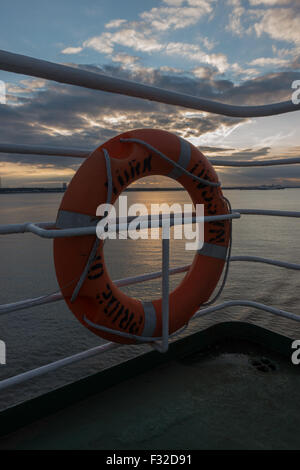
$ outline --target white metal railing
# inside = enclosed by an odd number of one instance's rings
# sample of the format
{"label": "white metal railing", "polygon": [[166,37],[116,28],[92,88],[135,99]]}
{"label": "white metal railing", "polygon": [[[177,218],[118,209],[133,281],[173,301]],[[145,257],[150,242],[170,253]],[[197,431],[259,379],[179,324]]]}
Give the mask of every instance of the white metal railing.
{"label": "white metal railing", "polygon": [[[55,302],[63,300],[63,296],[61,292],[55,292],[53,293],[16,302],[0,305],[0,315],[11,313],[16,311],[23,310],[37,306]],[[293,270],[300,270],[300,264],[286,262],[284,261],[254,256],[244,255],[238,255],[236,256],[231,256],[229,262],[237,262],[235,261],[244,262],[250,262],[261,263]],[[123,287],[158,279],[162,277],[162,271],[157,271],[155,272],[129,277],[123,279],[115,280],[114,284],[119,287]],[[191,265],[186,265],[169,269],[169,276],[186,272],[190,269]]]}
{"label": "white metal railing", "polygon": [[[300,105],[295,105],[290,101],[260,106],[235,106],[158,88],[76,68],[54,63],[4,51],[0,51],[0,69],[12,72],[92,89],[127,95],[140,98],[228,116],[241,117],[254,117],[275,115],[300,110]],[[162,278],[162,292],[163,311],[162,338],[157,338],[160,342],[151,343],[154,347],[162,352],[167,351],[169,338],[168,324],[169,306],[169,276],[188,271],[190,265],[169,269],[169,240],[165,238],[162,241],[162,271],[119,280],[114,282],[119,286],[129,285],[147,281],[151,279]],[[0,390],[26,381],[32,378],[67,365],[121,346],[121,345],[109,342],[105,344],[1,381]],[[0,234],[6,234],[30,232],[44,238],[51,238],[71,236],[82,236],[96,233],[95,226],[58,230],[53,223],[30,223],[4,225],[0,226]],[[3,143],[0,147],[0,152],[39,155],[86,158],[93,150]],[[226,301],[218,305],[204,306],[194,315],[193,319],[221,309],[236,306],[247,306],[255,308],[296,321],[300,321],[300,316],[292,313],[249,300]],[[243,161],[229,160],[221,158],[211,158],[210,162],[215,166],[247,167],[295,164],[300,164],[300,158]],[[200,218],[205,221],[214,220],[218,217],[232,221],[242,215],[264,215],[286,217],[300,217],[300,212],[292,211],[281,211],[250,209],[237,209],[226,215]],[[8,313],[42,304],[58,301],[63,298],[62,293],[57,292],[51,294],[0,306],[0,314]],[[300,265],[261,257],[240,255],[227,258],[227,262],[236,261],[258,262],[300,271]],[[155,223],[165,231],[171,228],[163,225],[159,217]],[[192,213],[189,219],[182,223],[192,223],[199,220]],[[125,224],[119,221],[116,225],[116,230],[125,230]],[[177,224],[174,217],[173,225]]]}
{"label": "white metal railing", "polygon": [[77,68],[59,64],[22,55],[0,50],[0,69],[10,72],[22,74],[86,88],[105,91],[149,100],[172,105],[176,105],[192,109],[234,117],[254,117],[275,115],[300,110],[300,104],[296,105],[289,101],[284,102],[258,106],[240,106],[230,105],[164,89],[114,77]]}
{"label": "white metal railing", "polygon": [[0,143],[0,153],[18,154],[43,155],[47,156],[68,157],[73,157],[84,158],[88,157],[93,150],[69,148],[62,147],[48,146],[43,146],[20,144]]}
{"label": "white metal railing", "polygon": [[[35,223],[31,222],[27,222],[19,224],[6,224],[0,225],[0,235],[23,233],[29,232],[43,238],[49,238],[49,239],[70,237],[71,236],[77,236],[96,235],[96,220],[93,225],[81,227],[62,229],[55,229],[55,222],[41,222]],[[232,213],[214,216],[196,217],[195,214],[187,214],[184,218],[184,223],[189,224],[199,222],[207,222],[221,220],[230,220],[239,218],[243,215],[255,215],[274,216],[300,218],[300,211],[294,211],[267,210],[259,209],[234,209]],[[128,230],[128,221],[121,220],[115,224],[110,224],[110,231],[118,232]],[[162,227],[164,223],[163,217],[159,215],[153,215],[151,218],[151,228],[157,228]],[[170,220],[170,226],[182,225],[181,214],[175,214]],[[149,227],[149,216],[143,217],[139,217],[139,221],[141,229]]]}
{"label": "white metal railing", "polygon": [[[36,223],[28,222],[30,223],[0,225],[0,234],[10,234],[30,232],[40,237],[52,239],[57,238],[63,238],[73,236],[77,236],[96,235],[96,221],[93,225],[82,227],[59,229],[55,229],[55,223]],[[241,217],[238,211],[233,213],[214,216],[198,217],[192,214],[185,214],[184,219],[184,224],[190,224],[198,222],[208,222],[222,220],[229,220]],[[159,228],[163,227],[166,221],[160,215],[151,215],[151,228]],[[119,232],[128,230],[128,221],[113,224],[111,222],[109,230],[111,232]],[[147,229],[149,226],[149,216],[139,216],[139,223],[140,229]],[[170,227],[178,225],[182,225],[182,221],[181,214],[174,214],[174,217],[169,221]],[[300,217],[300,211],[299,215],[294,217]]]}
{"label": "white metal railing", "polygon": [[[0,315],[30,308],[41,305],[63,300],[63,296],[61,292],[55,292],[53,293],[16,302],[0,305]],[[261,257],[245,255],[239,255],[235,256],[231,256],[229,262],[250,262],[261,263],[297,271],[300,270],[300,264],[293,263]],[[158,279],[162,277],[162,270],[150,273],[125,278],[113,281],[117,287],[123,287]],[[186,265],[169,269],[169,276],[186,272],[190,269],[191,265]]]}
{"label": "white metal railing", "polygon": [[[0,143],[0,153],[32,155],[63,157],[86,158],[96,149],[77,149],[64,147],[46,146],[19,144]],[[228,160],[222,157],[217,158],[208,158],[210,163],[215,166],[242,167],[251,167],[270,166],[300,164],[300,157],[288,158],[277,158],[265,160]]]}
{"label": "white metal railing", "polygon": [[[42,376],[47,373],[78,362],[85,359],[101,354],[113,349],[123,346],[124,345],[111,342],[107,342],[107,343],[56,361],[36,368],[6,379],[0,381],[0,391],[8,388],[14,385],[17,385],[26,382],[31,379]],[[200,309],[191,320],[207,315],[212,312],[221,310],[230,307],[242,306],[250,307],[265,311],[291,320],[300,321],[300,317],[297,315],[256,302],[247,300],[238,300],[234,301],[227,301],[217,305],[208,307],[204,309]]]}
{"label": "white metal railing", "polygon": [[[169,240],[163,240],[163,267],[162,272],[148,274],[132,278],[116,281],[116,285],[127,285],[134,284],[155,278],[162,277],[163,295],[163,317],[164,325],[162,339],[162,345],[158,345],[155,340],[156,346],[161,352],[166,351],[169,338],[169,333],[166,325],[168,322],[169,274],[174,274],[187,271],[189,266],[180,267],[172,270],[169,269]],[[169,230],[171,225],[176,225],[220,219],[226,220],[232,220],[240,217],[243,212],[246,214],[267,215],[285,217],[300,217],[300,212],[290,211],[258,210],[248,209],[241,209],[238,211],[233,211],[229,214],[216,216],[204,217],[196,217],[192,213],[183,221],[174,214],[172,220],[165,220],[162,215],[155,215],[153,220],[151,220],[151,227],[161,227],[165,230]],[[47,296],[43,296],[0,306],[0,314],[2,314],[60,300],[62,299],[62,294],[55,293]],[[50,232],[49,238],[57,238],[62,231],[64,236],[80,236],[96,233],[96,227],[83,227],[74,229],[56,230],[51,230],[51,225],[46,228],[38,228],[44,232]],[[247,256],[239,256],[235,257],[231,257],[229,261],[251,261],[264,263],[296,270],[300,270],[300,265],[276,260]],[[0,234],[15,233],[25,232],[28,227],[32,231],[32,226],[37,227],[37,224],[21,224],[17,231],[15,225],[11,226],[0,226]],[[119,218],[119,223],[109,228],[110,231],[117,231],[128,230],[130,224]],[[149,216],[145,216],[140,219],[141,228],[148,228],[149,224]],[[133,337],[138,340],[146,343],[154,340],[150,338],[146,338]],[[120,333],[121,336],[132,337],[135,335]],[[290,318],[300,320],[298,316],[291,314]],[[32,232],[40,235],[39,231]],[[111,331],[108,328],[104,331]],[[44,233],[41,236],[45,237]]]}

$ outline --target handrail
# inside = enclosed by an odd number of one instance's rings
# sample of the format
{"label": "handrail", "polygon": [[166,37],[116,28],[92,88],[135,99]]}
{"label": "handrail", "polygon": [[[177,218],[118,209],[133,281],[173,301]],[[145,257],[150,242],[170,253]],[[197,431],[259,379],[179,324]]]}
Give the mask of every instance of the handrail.
{"label": "handrail", "polygon": [[[57,292],[47,295],[41,296],[12,303],[0,305],[0,315],[30,308],[41,305],[59,301],[63,300],[63,296],[61,292]],[[153,272],[145,274],[132,277],[129,277],[117,280],[114,281],[114,284],[119,287],[127,286],[136,284],[156,279],[161,278],[162,274],[162,271]],[[179,267],[169,269],[169,275],[173,275],[184,272],[188,271],[190,265],[187,265]]]}
{"label": "handrail", "polygon": [[230,258],[230,262],[240,261],[262,263],[275,266],[289,269],[294,270],[300,270],[300,264],[292,263],[284,261],[271,259],[262,257],[255,256],[241,255],[236,255],[238,256],[233,256]]}
{"label": "handrail", "polygon": [[250,160],[244,161],[236,160],[238,161],[232,160],[227,160],[220,158],[221,159],[208,158],[209,162],[215,166],[234,167],[250,167],[273,166],[283,165],[296,164],[300,164],[300,160],[299,156],[294,158],[279,159],[257,160]]}
{"label": "handrail", "polygon": [[[86,158],[96,149],[79,149],[63,147],[30,145],[22,144],[0,143],[0,153],[18,154],[31,155],[63,157]],[[281,165],[300,164],[300,157],[262,160],[229,160],[221,158],[208,158],[208,160],[213,166],[246,167],[275,166]]]}
{"label": "handrail", "polygon": [[69,84],[91,89],[126,95],[158,102],[185,107],[227,116],[238,117],[255,117],[276,115],[300,110],[300,104],[294,104],[290,101],[257,106],[241,106],[231,105],[177,92],[122,79],[117,78],[99,73],[92,72],[31,57],[0,50],[0,69],[10,72],[51,80],[61,83]]}
{"label": "handrail", "polygon": [[[59,238],[64,238],[74,236],[96,235],[96,221],[94,225],[82,227],[60,229],[56,229],[54,223],[32,223],[10,224],[0,225],[0,235],[3,235],[29,232],[41,237],[50,239]],[[212,216],[198,217],[194,214],[185,214],[183,222],[181,213],[175,214],[171,217],[169,222],[160,215],[152,215],[150,220],[149,216],[139,216],[139,223],[140,229],[150,228],[149,222],[151,221],[151,228],[158,228],[162,227],[168,223],[171,227],[177,225],[190,224],[198,222],[206,222],[222,220],[228,220],[240,218],[240,214],[235,211],[234,213]],[[130,229],[129,225],[130,221],[120,221],[110,225],[107,232],[118,232]]]}
{"label": "handrail", "polygon": [[53,362],[25,372],[8,378],[0,381],[0,391],[1,391],[11,386],[19,384],[38,376],[41,376],[51,371],[53,371],[69,365],[105,352],[109,350],[116,349],[123,345],[116,343],[110,342],[103,344],[82,352],[73,355]]}
{"label": "handrail", "polygon": [[[33,378],[38,377],[52,371],[57,370],[68,365],[78,362],[82,360],[105,352],[109,350],[118,348],[123,345],[110,342],[73,355],[36,368],[6,379],[0,381],[0,391],[4,390],[11,386],[23,383]],[[202,317],[212,312],[222,310],[222,309],[237,306],[244,306],[253,307],[260,310],[266,311],[275,315],[299,322],[300,320],[300,316],[283,310],[268,306],[264,304],[247,300],[236,300],[232,301],[226,301],[220,304],[198,310],[192,318],[191,321],[197,318]]]}
{"label": "handrail", "polygon": [[50,146],[30,145],[22,144],[0,143],[0,153],[23,154],[37,155],[41,156],[42,155],[62,157],[87,158],[94,149],[80,149]]}
{"label": "handrail", "polygon": [[[7,304],[0,305],[0,315],[30,308],[41,305],[59,301],[64,298],[61,292],[57,292],[51,294]],[[230,262],[254,262],[266,264],[293,270],[300,270],[300,264],[291,263],[283,261],[254,256],[240,255],[230,257]],[[162,278],[162,271],[157,271],[155,272],[149,273],[125,278],[114,281],[115,285],[119,287],[127,286],[149,281],[152,280]],[[169,275],[174,275],[188,271],[191,265],[185,265],[169,269]]]}
{"label": "handrail", "polygon": [[208,314],[212,312],[222,310],[222,309],[234,306],[243,306],[252,307],[269,312],[270,313],[299,322],[300,322],[300,315],[294,314],[281,309],[275,308],[258,302],[240,299],[236,300],[226,301],[221,304],[212,306],[205,308],[201,309],[197,312],[193,318],[197,318],[200,316]]}
{"label": "handrail", "polygon": [[265,215],[269,216],[290,217],[296,217],[296,218],[300,217],[300,212],[298,211],[290,211],[274,210],[254,209],[235,209],[233,210],[241,214],[248,215]]}
{"label": "handrail", "polygon": [[[85,227],[62,229],[55,229],[55,223],[51,222],[42,222],[38,223],[27,222],[19,224],[6,224],[0,225],[0,235],[3,235],[30,232],[43,238],[60,238],[72,236],[81,236],[92,235],[96,233],[96,225]],[[227,214],[215,216],[200,217],[196,217],[194,213],[188,215],[183,222],[180,218],[175,216],[179,214],[174,214],[170,221],[171,226],[191,223],[202,221],[206,222],[218,220],[226,220],[240,218],[240,215],[263,215],[299,218],[300,216],[300,211],[263,210],[259,209],[233,209],[231,214]],[[115,225],[110,227],[110,230],[117,231],[128,230],[128,222],[117,222]],[[153,224],[152,227],[162,227],[163,223],[163,219],[162,216],[154,215],[152,220]],[[146,226],[148,223],[149,219],[146,215],[144,218],[145,226],[140,228],[147,228]],[[139,217],[139,221],[143,218]]]}

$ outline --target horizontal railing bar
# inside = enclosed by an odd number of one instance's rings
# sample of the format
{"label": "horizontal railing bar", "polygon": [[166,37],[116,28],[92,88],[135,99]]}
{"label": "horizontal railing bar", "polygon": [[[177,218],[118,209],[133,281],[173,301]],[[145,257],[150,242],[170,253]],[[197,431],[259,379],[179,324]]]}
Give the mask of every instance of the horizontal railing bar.
{"label": "horizontal railing bar", "polygon": [[[63,300],[63,296],[61,292],[51,294],[47,295],[12,303],[0,305],[0,315],[26,309],[37,306]],[[254,256],[233,256],[230,258],[230,262],[241,261],[262,263],[284,268],[294,270],[300,270],[300,264],[291,263],[287,262]],[[162,271],[153,272],[125,278],[114,281],[115,285],[119,287],[133,285],[152,280],[161,278],[162,274]],[[169,269],[169,275],[173,275],[189,271],[190,265],[186,265]]]}
{"label": "horizontal railing bar", "polygon": [[53,227],[55,227],[55,223],[51,222],[38,222],[40,223],[24,222],[26,223],[12,224],[6,224],[0,225],[0,235],[2,235],[24,233],[28,232],[27,227],[29,225],[33,225],[38,226],[45,229],[50,229]]}
{"label": "horizontal railing bar", "polygon": [[[238,161],[232,160],[226,160],[221,158],[219,159],[209,158],[210,163],[215,166],[242,167],[249,167],[272,166],[283,165],[296,164],[300,164],[300,160],[299,156],[294,158],[273,159],[265,160],[250,160],[244,161],[236,160]],[[201,146],[200,149],[201,151]]]}
{"label": "horizontal railing bar", "polygon": [[[86,158],[96,149],[80,149],[60,147],[30,145],[16,144],[2,143],[0,146],[0,153],[22,154],[39,155],[62,157]],[[208,158],[209,162],[215,166],[247,167],[272,166],[280,165],[299,164],[300,162],[300,158],[294,158],[273,159],[267,160],[254,160],[242,161],[228,160],[221,158]]]}
{"label": "horizontal railing bar", "polygon": [[[43,296],[41,296],[36,298],[28,299],[17,302],[1,305],[0,306],[0,315],[37,306],[63,300],[63,296],[61,292],[58,292]],[[154,272],[145,274],[132,277],[125,278],[114,281],[114,284],[119,287],[132,285],[159,278],[163,275],[161,271]],[[173,275],[184,272],[188,271],[190,264],[185,266],[177,267],[169,270],[169,275]]]}
{"label": "horizontal railing bar", "polygon": [[26,309],[33,307],[63,300],[63,296],[61,292],[58,292],[47,295],[45,295],[34,298],[19,301],[11,303],[0,305],[0,315],[2,315],[13,312]]}
{"label": "horizontal railing bar", "polygon": [[[54,230],[55,224],[56,223],[50,222],[37,223],[27,222],[26,223],[16,224],[6,224],[0,225],[0,235],[23,233],[30,232],[38,235],[44,238],[51,238],[77,236],[94,235],[96,232],[96,226],[81,227],[77,228]],[[291,217],[300,218],[300,211],[294,211],[267,210],[259,209],[233,209],[231,214],[216,216],[209,216],[204,218],[206,222],[214,220],[223,220],[240,218],[240,215],[264,215],[286,217]],[[178,214],[174,214],[174,219],[170,221],[170,226],[188,224],[203,221],[202,217],[196,218],[193,212],[183,221],[179,220]],[[128,229],[128,224],[117,224],[111,228],[114,231],[120,231]],[[162,220],[160,216],[159,221],[155,219],[153,228],[157,228],[162,226]]]}
{"label": "horizontal railing bar", "polygon": [[300,212],[298,211],[289,211],[273,210],[253,209],[235,209],[234,210],[243,215],[264,215],[271,216],[288,217],[292,217],[299,218],[300,216]]}
{"label": "horizontal railing bar", "polygon": [[[107,351],[113,349],[123,346],[122,344],[109,342],[107,343],[77,354],[64,358],[43,366],[38,367],[34,369],[0,381],[0,390],[3,390],[11,386],[23,383],[33,378],[38,377],[47,373],[61,368]],[[228,307],[241,306],[253,307],[260,310],[266,311],[273,314],[299,322],[300,320],[300,316],[283,310],[268,306],[264,304],[247,300],[236,300],[232,301],[226,301],[220,304],[198,310],[192,318],[191,321],[215,311],[218,311]]]}
{"label": "horizontal railing bar", "polygon": [[69,148],[46,146],[16,144],[2,143],[0,146],[0,153],[23,154],[38,155],[42,155],[64,157],[72,157],[87,158],[94,149],[87,150],[81,149]]}
{"label": "horizontal railing bar", "polygon": [[254,117],[275,115],[300,110],[300,104],[293,104],[292,100],[284,102],[257,106],[244,106],[230,105],[198,97],[139,83],[81,69],[55,63],[5,51],[0,51],[0,69],[10,72],[51,80],[61,83],[69,84],[91,89],[126,95],[158,102],[190,108],[222,115],[237,117]]}
{"label": "horizontal railing bar", "polygon": [[222,186],[222,191],[226,191],[226,190],[230,191],[235,190],[254,190],[258,191],[273,190],[294,189],[299,188],[300,190],[300,187],[288,185],[287,186],[279,185],[264,185],[262,186]]}
{"label": "horizontal railing bar", "polygon": [[203,315],[206,315],[212,312],[221,310],[225,308],[236,306],[253,307],[257,309],[263,310],[273,314],[299,322],[300,320],[300,315],[294,314],[283,310],[268,306],[264,304],[258,302],[246,300],[232,300],[230,301],[226,301],[221,304],[201,309],[197,312],[195,314],[193,318],[197,318]]}
{"label": "horizontal railing bar", "polygon": [[272,265],[274,266],[281,267],[293,270],[300,270],[300,264],[291,263],[283,261],[260,257],[254,256],[239,255],[237,256],[233,256],[230,258],[230,262],[236,262],[234,261],[245,262],[254,262]]}
{"label": "horizontal railing bar", "polygon": [[[29,232],[44,238],[52,239],[57,238],[62,238],[78,236],[96,235],[96,225],[76,228],[58,229],[53,228],[55,224],[42,224],[44,225],[33,223],[25,223],[19,224],[0,225],[0,235],[5,235],[15,233],[24,233]],[[196,217],[191,214],[182,220],[182,214],[174,214],[169,223],[171,227],[173,226],[189,224],[200,222],[206,222],[222,220],[229,220],[239,218],[240,214],[236,212],[229,214],[225,214],[214,216]],[[149,225],[149,216],[139,217],[139,223],[140,229],[153,228],[159,228],[166,224],[166,219],[164,219],[158,215],[153,215],[151,218],[151,225]],[[129,223],[127,222],[121,223],[111,224],[106,232],[118,232],[130,230]]]}
{"label": "horizontal railing bar", "polygon": [[1,391],[11,386],[20,384],[25,382],[35,377],[41,376],[49,372],[54,371],[66,366],[94,356],[122,346],[122,344],[109,342],[76,354],[53,362],[39,367],[34,369],[0,381],[0,391]]}
{"label": "horizontal railing bar", "polygon": [[[11,187],[9,188],[4,188],[0,189],[0,194],[8,195],[17,193],[18,194],[35,194],[46,193],[50,192],[51,193],[64,192],[64,188],[58,187],[49,187],[51,188],[43,187],[42,188],[36,187]],[[268,186],[264,185],[262,186],[222,186],[222,191],[230,191],[234,190],[238,191],[243,190],[254,190],[259,191],[272,190],[295,189],[300,189],[300,184],[299,186],[287,185],[270,185]],[[172,187],[157,189],[148,187],[144,188],[138,186],[135,188],[127,188],[123,190],[126,192],[128,191],[133,192],[139,192],[172,191],[187,191],[183,188],[177,187]]]}

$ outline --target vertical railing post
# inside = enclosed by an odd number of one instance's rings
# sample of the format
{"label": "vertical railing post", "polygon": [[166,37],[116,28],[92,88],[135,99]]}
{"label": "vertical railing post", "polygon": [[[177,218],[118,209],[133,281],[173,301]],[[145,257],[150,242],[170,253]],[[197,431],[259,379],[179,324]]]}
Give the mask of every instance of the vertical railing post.
{"label": "vertical railing post", "polygon": [[156,342],[154,345],[155,349],[162,353],[166,352],[168,350],[169,338],[169,262],[170,240],[170,225],[169,220],[162,224],[162,339],[161,343]]}

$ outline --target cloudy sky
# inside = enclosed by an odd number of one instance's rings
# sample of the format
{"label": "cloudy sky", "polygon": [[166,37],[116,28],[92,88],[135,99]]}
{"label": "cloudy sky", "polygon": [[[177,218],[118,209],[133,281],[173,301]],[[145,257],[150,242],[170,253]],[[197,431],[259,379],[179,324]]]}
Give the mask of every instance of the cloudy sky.
{"label": "cloudy sky", "polygon": [[[291,99],[293,80],[300,80],[300,0],[84,0],[26,0],[11,0],[1,4],[0,27],[0,49],[44,59],[153,85],[227,103],[243,105],[264,104]],[[229,118],[107,93],[88,90],[0,71],[0,79],[6,83],[7,103],[0,105],[0,142],[94,148],[109,138],[126,130],[143,127],[153,127],[165,129],[180,135],[199,147],[207,157],[229,157],[239,159],[252,159],[300,157],[300,112],[273,117],[245,119]],[[81,160],[53,157],[40,157],[0,154],[0,174],[3,186],[17,186],[56,185],[70,180]],[[300,165],[266,168],[234,170],[218,168],[222,184],[254,184],[275,183],[300,184]]]}

